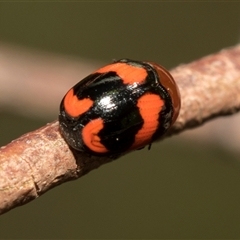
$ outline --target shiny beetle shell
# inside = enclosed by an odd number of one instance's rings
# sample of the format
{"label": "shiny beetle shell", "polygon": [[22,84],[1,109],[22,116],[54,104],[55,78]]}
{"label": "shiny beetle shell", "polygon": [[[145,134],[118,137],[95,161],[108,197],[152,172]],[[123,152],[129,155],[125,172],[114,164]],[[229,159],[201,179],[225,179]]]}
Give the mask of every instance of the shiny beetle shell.
{"label": "shiny beetle shell", "polygon": [[114,156],[132,150],[141,148],[152,143],[152,141],[162,136],[170,127],[175,121],[179,113],[180,105],[180,98],[178,88],[173,78],[168,71],[156,63],[148,62],[135,61],[127,59],[121,59],[101,68],[88,76],[79,82],[67,92],[60,105],[59,123],[61,132],[67,143],[73,148],[79,151],[97,155]]}

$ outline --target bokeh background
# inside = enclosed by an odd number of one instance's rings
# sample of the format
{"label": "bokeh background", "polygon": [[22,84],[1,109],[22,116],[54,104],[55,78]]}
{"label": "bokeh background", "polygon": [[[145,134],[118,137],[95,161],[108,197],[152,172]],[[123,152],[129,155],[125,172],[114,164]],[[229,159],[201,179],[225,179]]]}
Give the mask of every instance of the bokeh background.
{"label": "bokeh background", "polygon": [[[0,217],[0,238],[145,238],[240,238],[240,168],[239,161],[240,155],[237,147],[232,147],[233,131],[227,130],[234,126],[230,123],[230,119],[238,119],[237,115],[219,120],[215,120],[196,130],[190,130],[186,133],[175,136],[153,145],[151,151],[144,149],[127,155],[90,173],[76,181],[66,183],[51,190],[35,201],[14,209]],[[238,43],[240,34],[240,2],[234,2],[119,2],[57,2],[53,3],[39,2],[10,2],[0,3],[0,44],[22,48],[39,53],[52,54],[76,61],[82,66],[86,63],[94,71],[97,63],[106,64],[115,59],[126,57],[134,59],[155,61],[169,68],[192,61],[201,57]],[[66,80],[66,87],[58,97],[53,96],[52,110],[36,114],[37,110],[28,110],[28,104],[18,106],[13,99],[12,104],[0,104],[0,144],[4,145],[21,135],[56,119],[58,112],[58,106],[63,94],[73,85]],[[225,130],[222,135],[204,137],[204,129],[210,124]],[[41,101],[47,93],[57,91],[59,86],[45,84],[41,91]],[[20,75],[16,75],[16,88],[22,85]],[[23,88],[18,89],[25,95],[30,94]],[[39,77],[31,80],[37,86]],[[15,96],[7,95],[11,99]]]}

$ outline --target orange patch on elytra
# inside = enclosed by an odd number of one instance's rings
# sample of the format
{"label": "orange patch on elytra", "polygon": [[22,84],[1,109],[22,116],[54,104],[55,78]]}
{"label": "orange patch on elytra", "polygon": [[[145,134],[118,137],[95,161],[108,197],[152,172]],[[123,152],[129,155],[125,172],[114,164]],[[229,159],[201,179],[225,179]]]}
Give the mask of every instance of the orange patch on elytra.
{"label": "orange patch on elytra", "polygon": [[103,120],[99,118],[89,122],[83,129],[82,132],[82,137],[85,144],[88,148],[94,152],[99,153],[104,153],[108,152],[108,149],[99,141],[101,140],[97,134],[99,133],[99,131],[104,127]]}
{"label": "orange patch on elytra", "polygon": [[126,63],[114,63],[103,67],[96,71],[98,73],[105,73],[110,71],[114,71],[122,80],[124,84],[132,84],[136,82],[139,83],[143,82],[146,78],[147,76],[147,72],[145,68],[130,65]]}
{"label": "orange patch on elytra", "polygon": [[64,99],[64,103],[65,111],[72,117],[77,117],[84,113],[84,112],[88,111],[89,108],[93,105],[93,101],[91,99],[87,98],[80,100],[77,97],[74,93],[73,89],[72,89],[70,90],[69,90]]}
{"label": "orange patch on elytra", "polygon": [[139,109],[141,115],[144,121],[142,128],[141,128],[135,136],[135,140],[134,143],[131,148],[132,149],[143,147],[151,142],[152,137],[159,125],[158,118],[159,118],[159,114],[164,104],[164,101],[157,95],[148,93],[144,95],[143,95],[138,101],[137,105]]}

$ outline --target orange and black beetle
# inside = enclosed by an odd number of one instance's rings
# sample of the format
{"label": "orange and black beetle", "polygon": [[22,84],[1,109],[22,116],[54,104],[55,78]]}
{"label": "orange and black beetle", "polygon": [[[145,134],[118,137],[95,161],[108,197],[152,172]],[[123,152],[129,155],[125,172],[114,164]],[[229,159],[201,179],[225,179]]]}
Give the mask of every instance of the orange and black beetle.
{"label": "orange and black beetle", "polygon": [[135,61],[127,59],[121,59],[101,68],[88,76],[79,82],[67,92],[60,105],[60,109],[59,120],[61,133],[69,145],[76,150],[97,155],[114,156],[135,149],[141,148],[152,143],[153,140],[164,134],[175,121],[178,115],[180,107],[180,98],[178,89],[174,80],[168,71],[161,66],[154,63],[148,62]]}

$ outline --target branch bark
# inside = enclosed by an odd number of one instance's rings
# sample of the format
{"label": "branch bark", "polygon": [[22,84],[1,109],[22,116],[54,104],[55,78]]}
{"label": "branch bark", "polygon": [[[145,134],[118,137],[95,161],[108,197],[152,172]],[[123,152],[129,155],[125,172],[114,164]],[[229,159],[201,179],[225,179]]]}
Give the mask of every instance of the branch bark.
{"label": "branch bark", "polygon": [[[58,122],[56,121],[34,131],[26,134],[0,149],[0,213],[3,213],[17,206],[22,205],[38,197],[48,190],[58,185],[67,181],[77,179],[92,170],[113,160],[106,157],[95,157],[71,151],[59,133]],[[227,49],[188,64],[182,65],[172,70],[171,73],[179,86],[182,103],[180,114],[176,122],[167,135],[178,133],[188,128],[195,127],[212,118],[219,116],[232,114],[240,110],[240,45]]]}

